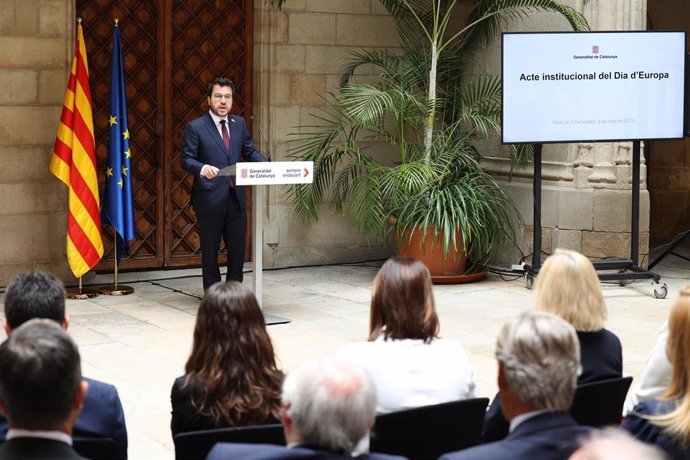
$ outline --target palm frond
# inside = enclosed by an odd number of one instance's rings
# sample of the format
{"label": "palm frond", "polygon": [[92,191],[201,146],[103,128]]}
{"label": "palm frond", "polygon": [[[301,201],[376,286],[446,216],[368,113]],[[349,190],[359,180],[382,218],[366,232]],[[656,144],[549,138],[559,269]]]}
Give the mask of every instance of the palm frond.
{"label": "palm frond", "polygon": [[507,19],[515,20],[525,18],[531,12],[540,11],[557,13],[564,17],[573,30],[580,31],[591,30],[585,16],[574,9],[555,0],[473,0],[475,7],[469,15],[468,23],[476,22],[475,26],[467,30],[461,46],[465,50],[469,47],[480,46],[485,44],[499,32]]}
{"label": "palm frond", "polygon": [[339,101],[347,116],[352,119],[358,124],[367,125],[374,123],[382,118],[392,107],[394,103],[393,98],[390,93],[369,85],[357,85],[355,86],[346,86],[341,89],[341,93],[339,97]]}
{"label": "palm frond", "polygon": [[[313,126],[303,126],[290,144],[289,155],[295,159],[315,161],[314,182],[311,186],[300,185],[289,188],[287,193],[298,215],[309,220],[318,219],[317,211],[325,200],[334,212],[345,213],[363,231],[385,238],[392,231],[403,235],[406,229],[416,228],[444,235],[442,243],[446,252],[462,243],[473,259],[483,261],[492,256],[504,242],[515,242],[514,223],[521,221],[516,206],[495,180],[481,168],[476,141],[500,131],[501,99],[501,79],[497,76],[483,76],[468,82],[465,74],[477,45],[495,36],[505,21],[524,18],[533,11],[550,11],[563,16],[574,30],[588,30],[589,26],[581,13],[555,0],[463,0],[473,10],[459,28],[451,28],[462,0],[379,0],[395,20],[402,47],[399,51],[375,50],[354,51],[340,78],[339,91],[327,98],[333,109],[315,113]],[[511,166],[522,167],[531,157],[529,146],[511,146]],[[382,142],[390,148],[384,154],[377,148]],[[388,224],[389,217],[396,217],[395,229]],[[435,92],[431,91],[432,82],[437,83]]]}

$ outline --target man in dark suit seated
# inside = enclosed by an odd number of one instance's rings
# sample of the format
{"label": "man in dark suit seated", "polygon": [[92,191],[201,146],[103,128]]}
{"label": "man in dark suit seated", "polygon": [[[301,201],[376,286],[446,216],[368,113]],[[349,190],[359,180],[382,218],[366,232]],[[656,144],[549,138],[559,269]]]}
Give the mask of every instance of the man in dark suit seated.
{"label": "man in dark suit seated", "polygon": [[0,447],[0,458],[4,460],[39,459],[84,459],[71,448],[72,427],[80,412],[88,389],[88,383],[81,378],[80,356],[76,345],[61,327],[52,321],[41,319],[34,319],[19,327],[0,347],[0,408],[7,415],[10,429],[7,434],[7,439]]}
{"label": "man in dark suit seated", "polygon": [[288,375],[283,384],[281,419],[288,447],[258,444],[241,444],[219,443],[209,453],[207,460],[235,459],[239,460],[300,459],[344,460],[349,459],[391,460],[404,458],[382,454],[363,454],[353,457],[352,453],[359,441],[367,435],[374,421],[376,406],[376,390],[368,374],[359,365],[345,361],[332,359],[305,362]]}
{"label": "man in dark suit seated", "polygon": [[503,440],[444,455],[441,460],[507,459],[564,460],[578,447],[578,439],[592,432],[590,428],[578,426],[568,412],[573,400],[580,365],[579,342],[574,328],[565,321],[550,313],[534,311],[528,311],[505,324],[498,336],[495,355],[498,361],[498,383],[503,413],[510,422],[510,433]]}
{"label": "man in dark suit seated", "polygon": [[[69,318],[65,312],[65,291],[62,282],[50,273],[41,271],[26,271],[16,276],[9,284],[5,294],[4,309],[5,317],[4,328],[8,336],[18,327],[27,321],[36,318],[50,319],[56,322],[66,330],[69,324]],[[73,428],[74,436],[83,437],[109,437],[115,441],[117,459],[127,460],[128,439],[123,409],[117,390],[113,385],[92,379],[83,378],[90,386],[82,411]],[[0,440],[4,440],[7,432],[7,419],[0,413]]]}

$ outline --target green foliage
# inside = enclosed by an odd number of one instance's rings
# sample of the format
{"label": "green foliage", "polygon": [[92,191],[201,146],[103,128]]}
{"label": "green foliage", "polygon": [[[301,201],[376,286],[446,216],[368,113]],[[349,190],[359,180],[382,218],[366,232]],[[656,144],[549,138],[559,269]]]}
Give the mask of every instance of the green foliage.
{"label": "green foliage", "polygon": [[[392,232],[403,234],[406,229],[434,227],[433,233],[443,232],[445,251],[456,247],[455,230],[460,229],[464,246],[474,260],[487,260],[504,242],[513,240],[512,224],[520,219],[515,205],[490,175],[481,170],[476,142],[500,131],[501,85],[499,76],[483,76],[469,82],[464,77],[472,52],[497,33],[505,20],[522,18],[534,10],[553,11],[565,17],[573,28],[583,31],[589,27],[580,13],[553,0],[465,0],[472,9],[464,26],[456,31],[449,27],[460,0],[380,0],[395,19],[403,51],[394,53],[387,50],[355,51],[342,73],[339,92],[327,95],[328,108],[314,114],[315,125],[302,127],[291,143],[290,156],[294,159],[315,161],[314,184],[292,186],[288,193],[298,215],[310,221],[317,221],[319,207],[325,200],[336,213],[345,212],[365,232],[388,238]],[[523,147],[512,149],[513,166],[521,167],[530,159],[531,151]],[[358,70],[364,66],[374,69],[374,77],[362,82],[357,81]]]}

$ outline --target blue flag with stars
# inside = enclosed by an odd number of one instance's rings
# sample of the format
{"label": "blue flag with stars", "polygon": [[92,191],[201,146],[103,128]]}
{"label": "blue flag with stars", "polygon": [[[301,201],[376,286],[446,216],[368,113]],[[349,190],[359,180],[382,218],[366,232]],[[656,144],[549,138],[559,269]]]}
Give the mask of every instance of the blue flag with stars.
{"label": "blue flag with stars", "polygon": [[105,191],[101,214],[102,225],[110,224],[116,231],[116,256],[118,264],[124,252],[128,251],[128,242],[135,238],[134,204],[133,200],[130,140],[128,125],[123,61],[120,42],[120,29],[116,22],[114,29],[113,42],[112,77],[111,81],[108,147],[107,163],[105,177]]}

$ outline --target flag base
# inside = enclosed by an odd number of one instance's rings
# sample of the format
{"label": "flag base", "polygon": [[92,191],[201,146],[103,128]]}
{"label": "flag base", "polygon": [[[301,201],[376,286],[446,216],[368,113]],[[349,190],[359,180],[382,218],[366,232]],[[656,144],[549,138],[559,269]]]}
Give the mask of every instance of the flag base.
{"label": "flag base", "polygon": [[120,296],[133,294],[135,289],[130,286],[122,285],[110,285],[106,286],[103,286],[98,289],[99,293],[105,295]]}
{"label": "flag base", "polygon": [[74,299],[81,300],[98,297],[99,291],[93,288],[81,288],[75,287],[77,288],[72,288],[66,289],[66,297],[69,299]]}

